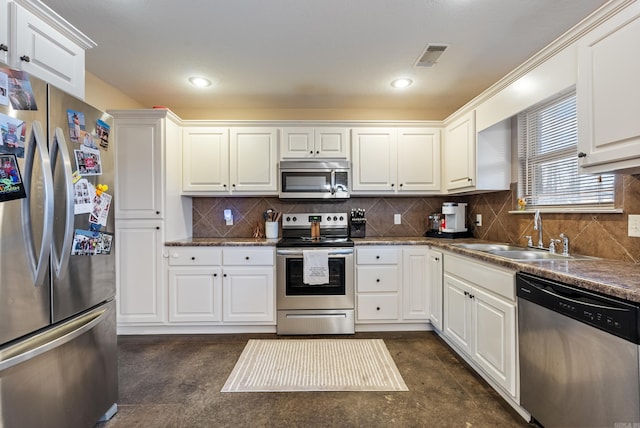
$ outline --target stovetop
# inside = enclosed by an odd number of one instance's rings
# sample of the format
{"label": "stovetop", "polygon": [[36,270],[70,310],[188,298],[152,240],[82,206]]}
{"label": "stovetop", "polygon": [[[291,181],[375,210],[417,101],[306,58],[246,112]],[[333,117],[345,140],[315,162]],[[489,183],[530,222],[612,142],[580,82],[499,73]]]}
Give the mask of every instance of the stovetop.
{"label": "stovetop", "polygon": [[[277,243],[276,247],[354,247],[353,241],[349,238],[348,219],[346,213],[289,213],[282,215],[282,239]],[[319,223],[320,227],[320,238],[311,238],[311,224],[315,222]]]}

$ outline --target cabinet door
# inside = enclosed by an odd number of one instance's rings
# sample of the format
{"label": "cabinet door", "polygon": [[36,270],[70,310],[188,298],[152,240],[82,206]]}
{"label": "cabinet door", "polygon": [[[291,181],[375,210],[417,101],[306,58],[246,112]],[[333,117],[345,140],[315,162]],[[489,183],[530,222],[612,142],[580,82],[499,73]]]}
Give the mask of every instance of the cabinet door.
{"label": "cabinet door", "polygon": [[517,356],[516,341],[516,315],[515,304],[499,298],[474,287],[472,293],[473,306],[472,357],[486,373],[513,396],[516,397],[516,360]]}
{"label": "cabinet door", "polygon": [[580,159],[580,165],[586,173],[606,171],[640,166],[640,103],[640,86],[637,81],[640,74],[640,57],[630,52],[637,52],[640,38],[640,3],[636,2],[583,37],[578,43],[578,67],[580,71],[577,84],[578,130],[578,149],[586,155]]}
{"label": "cabinet door", "polygon": [[445,274],[443,284],[444,301],[443,316],[443,321],[444,325],[443,329],[445,336],[458,345],[459,348],[468,354],[471,354],[471,299],[469,298],[471,287],[465,283],[455,278]]}
{"label": "cabinet door", "polygon": [[201,191],[214,192],[228,192],[229,188],[229,133],[228,128],[208,127],[190,127],[183,130],[183,148],[182,152],[183,176],[182,188],[184,192],[197,192]]}
{"label": "cabinet door", "polygon": [[470,112],[451,124],[445,128],[444,148],[445,184],[447,190],[454,190],[472,187],[475,185],[476,173],[476,157],[475,112]]}
{"label": "cabinet door", "polygon": [[147,119],[137,118],[135,119],[117,119],[114,124],[115,146],[116,144],[115,215],[116,219],[156,219],[163,218],[163,194],[162,119],[152,118]]}
{"label": "cabinet door", "polygon": [[163,243],[161,227],[162,223],[157,221],[124,221],[117,224],[115,240],[117,258],[116,263],[116,277],[117,319],[119,324],[138,323],[161,323],[165,321],[165,295],[162,257]]}
{"label": "cabinet door", "polygon": [[254,193],[277,194],[277,154],[278,132],[277,128],[258,128],[249,127],[245,128],[231,128],[230,161],[230,179],[232,192],[249,192]]}
{"label": "cabinet door", "polygon": [[223,267],[223,322],[256,322],[275,323],[274,276],[274,267]]}
{"label": "cabinet door", "polygon": [[9,34],[9,8],[7,0],[0,0],[0,62],[8,65]]}
{"label": "cabinet door", "polygon": [[15,66],[54,85],[59,88],[81,99],[84,99],[85,73],[85,53],[83,48],[78,45],[47,23],[19,5],[13,3],[13,25],[15,37],[14,41],[15,45],[11,53]]}
{"label": "cabinet door", "polygon": [[441,178],[440,157],[440,129],[414,129],[408,128],[406,129],[398,129],[398,191],[408,192],[440,191]]}
{"label": "cabinet door", "polygon": [[169,322],[216,322],[222,320],[222,294],[221,267],[190,267],[186,268],[169,268]]}
{"label": "cabinet door", "polygon": [[395,193],[397,182],[397,135],[395,129],[383,128],[359,128],[352,131],[352,147],[353,153],[352,176],[352,186],[354,193],[372,191],[379,193]]}
{"label": "cabinet door", "polygon": [[438,331],[442,331],[443,325],[442,313],[443,305],[443,288],[442,253],[434,250],[429,250],[429,262],[428,272],[429,280],[430,302],[429,300],[430,308],[429,319],[432,324]]}
{"label": "cabinet door", "polygon": [[428,247],[415,246],[403,249],[403,267],[402,286],[403,308],[403,319],[422,320],[427,320],[429,315],[430,304],[429,306],[430,297],[428,285],[429,273],[429,268]]}
{"label": "cabinet door", "polygon": [[306,127],[294,127],[290,128],[282,128],[281,152],[280,157],[283,159],[299,159],[312,158],[315,156],[314,133],[314,128]]}
{"label": "cabinet door", "polygon": [[321,127],[314,130],[314,138],[315,158],[349,159],[349,148],[348,131],[346,128],[332,127]]}

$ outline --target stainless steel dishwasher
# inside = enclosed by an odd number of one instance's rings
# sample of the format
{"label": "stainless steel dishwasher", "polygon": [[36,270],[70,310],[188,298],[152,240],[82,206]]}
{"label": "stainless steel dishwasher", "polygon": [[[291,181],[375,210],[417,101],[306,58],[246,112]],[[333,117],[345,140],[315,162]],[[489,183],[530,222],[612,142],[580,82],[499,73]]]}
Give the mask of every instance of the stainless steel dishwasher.
{"label": "stainless steel dishwasher", "polygon": [[561,427],[615,427],[640,422],[640,412],[639,305],[611,298],[556,282],[519,272],[516,277],[518,303],[520,378],[521,403],[538,423],[546,428]]}

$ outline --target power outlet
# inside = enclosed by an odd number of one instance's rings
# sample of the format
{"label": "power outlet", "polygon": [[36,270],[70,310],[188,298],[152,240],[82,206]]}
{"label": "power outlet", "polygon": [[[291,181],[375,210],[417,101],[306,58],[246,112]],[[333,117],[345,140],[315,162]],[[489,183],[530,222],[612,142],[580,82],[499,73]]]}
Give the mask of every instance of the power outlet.
{"label": "power outlet", "polygon": [[628,218],[628,236],[631,237],[640,237],[640,215],[629,215]]}
{"label": "power outlet", "polygon": [[482,226],[482,214],[476,214],[476,219],[475,223],[478,227]]}
{"label": "power outlet", "polygon": [[401,214],[394,214],[394,224],[397,225],[401,224]]}

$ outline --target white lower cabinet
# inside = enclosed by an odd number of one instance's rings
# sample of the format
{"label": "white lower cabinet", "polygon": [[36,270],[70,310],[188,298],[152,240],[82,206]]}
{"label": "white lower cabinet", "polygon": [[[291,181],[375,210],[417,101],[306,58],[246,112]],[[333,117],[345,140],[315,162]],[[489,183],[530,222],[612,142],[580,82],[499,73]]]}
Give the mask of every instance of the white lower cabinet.
{"label": "white lower cabinet", "polygon": [[212,324],[238,324],[275,324],[274,255],[273,247],[187,247],[172,247],[168,249],[169,259],[168,275],[169,279],[169,323]]}
{"label": "white lower cabinet", "polygon": [[429,308],[429,319],[433,327],[438,331],[442,331],[443,325],[442,315],[443,313],[443,257],[442,253],[430,248],[428,257],[429,293],[430,291]]}
{"label": "white lower cabinet", "polygon": [[428,320],[429,305],[428,274],[428,246],[368,246],[356,248],[356,322],[361,324],[374,323],[405,323],[422,322]]}
{"label": "white lower cabinet", "polygon": [[516,402],[519,400],[518,381],[515,280],[515,272],[497,268],[488,264],[446,253],[444,258],[443,295],[444,300],[443,313],[443,333],[445,337],[461,355],[465,356],[492,381],[510,395]]}
{"label": "white lower cabinet", "polygon": [[165,285],[162,260],[160,256],[162,249],[162,221],[132,221],[120,221],[116,230],[115,241],[117,257],[116,266],[117,321],[119,326],[127,324],[160,324],[165,322],[166,318],[164,307],[165,301]]}

